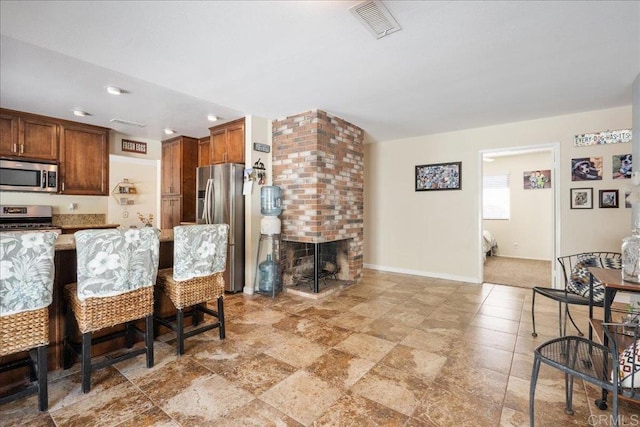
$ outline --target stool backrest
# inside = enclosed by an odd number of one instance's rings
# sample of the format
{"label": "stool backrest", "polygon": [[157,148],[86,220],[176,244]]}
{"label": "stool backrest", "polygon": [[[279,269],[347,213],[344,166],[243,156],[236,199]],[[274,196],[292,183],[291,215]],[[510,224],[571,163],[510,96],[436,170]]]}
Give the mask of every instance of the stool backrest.
{"label": "stool backrest", "polygon": [[155,284],[157,274],[159,257],[159,230],[151,227],[145,227],[138,229],[117,229],[85,230],[79,231],[74,234],[76,243],[77,259],[77,287],[78,299],[83,300],[90,297],[105,297],[117,295]]}
{"label": "stool backrest", "polygon": [[54,260],[55,250],[54,245],[58,234],[52,232],[14,233],[4,231],[0,236],[0,316],[4,316],[46,307],[51,304],[54,278]]}
{"label": "stool backrest", "polygon": [[178,226],[174,227],[174,261],[173,278],[178,281],[190,279],[196,277],[202,277],[225,271],[226,266],[229,225],[225,224],[202,224],[198,225]]}

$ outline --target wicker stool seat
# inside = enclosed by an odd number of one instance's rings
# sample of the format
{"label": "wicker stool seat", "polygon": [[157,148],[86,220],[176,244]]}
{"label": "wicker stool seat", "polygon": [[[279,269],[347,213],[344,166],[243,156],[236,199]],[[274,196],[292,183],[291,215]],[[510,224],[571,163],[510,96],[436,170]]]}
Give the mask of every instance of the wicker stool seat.
{"label": "wicker stool seat", "polygon": [[[228,225],[224,224],[174,226],[174,268],[159,270],[156,285],[169,297],[176,309],[176,315],[166,318],[156,314],[155,319],[158,323],[167,327],[177,333],[177,355],[184,355],[184,339],[218,327],[220,340],[225,338],[224,304],[224,294],[225,284],[223,273],[226,268]],[[206,314],[215,318],[215,322],[199,326],[201,314]],[[184,316],[191,316],[194,328],[185,333],[184,329]],[[217,301],[217,311],[207,307],[206,302]],[[186,311],[189,307],[193,309]]]}
{"label": "wicker stool seat", "polygon": [[49,312],[48,307],[52,302],[54,267],[54,245],[58,234],[50,232],[43,233],[1,233],[0,238],[0,262],[2,266],[2,273],[0,277],[0,357],[25,351],[29,351],[29,357],[0,366],[0,373],[29,365],[31,384],[9,395],[0,397],[0,404],[14,400],[34,393],[38,394],[39,408],[42,412],[48,409],[47,362],[47,346],[49,342]]}
{"label": "wicker stool seat", "polygon": [[[159,256],[159,230],[145,227],[139,230],[133,229],[85,230],[75,233],[77,254],[78,282],[65,286],[65,295],[70,311],[66,316],[64,368],[68,369],[71,365],[73,353],[81,355],[82,389],[85,394],[90,391],[92,370],[93,371],[145,353],[147,368],[153,367],[153,316],[154,294],[153,286],[156,280]],[[124,329],[93,340],[93,344],[124,336],[127,348],[133,347],[135,335],[142,336],[145,346],[92,364],[91,357],[92,333],[106,328],[124,324]],[[82,337],[80,346],[71,340],[74,320]],[[133,321],[145,318],[145,331],[138,329]]]}

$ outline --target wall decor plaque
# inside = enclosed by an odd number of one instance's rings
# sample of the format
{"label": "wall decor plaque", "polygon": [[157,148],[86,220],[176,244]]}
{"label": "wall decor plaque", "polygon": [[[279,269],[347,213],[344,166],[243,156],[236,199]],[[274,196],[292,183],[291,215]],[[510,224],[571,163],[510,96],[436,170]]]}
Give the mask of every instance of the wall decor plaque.
{"label": "wall decor plaque", "polygon": [[632,138],[632,129],[622,129],[620,130],[616,130],[610,131],[610,130],[594,133],[580,134],[574,136],[574,147],[579,147],[595,145],[611,144],[631,142]]}
{"label": "wall decor plaque", "polygon": [[131,152],[143,154],[147,154],[147,143],[143,142],[139,142],[131,140],[122,139],[121,148],[122,152]]}

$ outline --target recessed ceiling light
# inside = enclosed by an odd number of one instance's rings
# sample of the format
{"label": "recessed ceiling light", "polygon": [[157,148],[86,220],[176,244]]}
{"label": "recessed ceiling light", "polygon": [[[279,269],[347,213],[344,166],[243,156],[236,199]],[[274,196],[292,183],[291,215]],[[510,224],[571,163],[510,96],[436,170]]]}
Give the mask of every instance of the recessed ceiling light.
{"label": "recessed ceiling light", "polygon": [[174,134],[175,132],[174,130],[167,128],[165,128],[164,131],[165,134],[168,135]]}
{"label": "recessed ceiling light", "polygon": [[106,89],[107,92],[112,95],[119,95],[123,92],[121,88],[113,86],[108,86]]}
{"label": "recessed ceiling light", "polygon": [[76,116],[83,117],[91,115],[87,112],[79,109],[75,109],[74,108],[73,113]]}
{"label": "recessed ceiling light", "polygon": [[219,118],[215,115],[209,115],[208,114],[207,119],[210,121],[214,122],[218,120]]}

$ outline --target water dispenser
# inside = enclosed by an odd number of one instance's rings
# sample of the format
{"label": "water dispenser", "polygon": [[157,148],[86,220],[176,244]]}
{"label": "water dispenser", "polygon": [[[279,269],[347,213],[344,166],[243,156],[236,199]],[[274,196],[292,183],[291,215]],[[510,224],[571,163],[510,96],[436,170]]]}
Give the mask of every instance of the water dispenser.
{"label": "water dispenser", "polygon": [[261,188],[261,214],[265,216],[278,216],[282,213],[281,196],[281,188],[277,186],[265,186]]}

